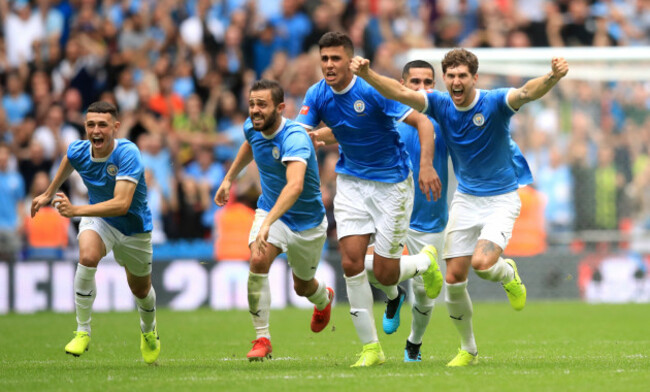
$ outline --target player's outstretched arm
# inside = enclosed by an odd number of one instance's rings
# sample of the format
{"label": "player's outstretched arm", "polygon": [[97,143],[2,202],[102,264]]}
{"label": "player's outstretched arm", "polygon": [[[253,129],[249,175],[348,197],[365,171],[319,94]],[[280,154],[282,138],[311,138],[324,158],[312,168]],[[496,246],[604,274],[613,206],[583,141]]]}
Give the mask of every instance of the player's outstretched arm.
{"label": "player's outstretched arm", "polygon": [[398,101],[415,109],[420,112],[425,109],[425,95],[401,85],[398,81],[388,77],[380,75],[374,71],[369,66],[369,60],[356,55],[352,60],[350,68],[354,73],[361,77],[372,86],[381,94],[386,98]]}
{"label": "player's outstretched arm", "polygon": [[438,175],[433,166],[435,136],[433,124],[425,115],[415,112],[411,112],[403,121],[417,129],[419,135],[421,151],[420,154],[420,169],[418,181],[420,189],[425,195],[429,202],[431,199],[431,194],[433,194],[433,199],[437,201],[440,197],[442,185]]}
{"label": "player's outstretched arm", "polygon": [[245,141],[240,148],[230,168],[226,174],[214,197],[214,202],[219,206],[223,206],[228,202],[230,190],[233,181],[239,174],[253,159],[253,154],[252,149],[249,143]]}
{"label": "player's outstretched arm", "polygon": [[66,155],[65,154],[54,178],[44,193],[34,198],[31,207],[31,217],[33,218],[39,210],[42,207],[52,202],[56,192],[70,175],[74,169],[70,163]]}
{"label": "player's outstretched arm", "polygon": [[299,197],[303,190],[305,174],[307,167],[306,163],[299,161],[288,161],[286,164],[286,178],[287,182],[277,199],[275,204],[271,209],[262,223],[256,239],[257,248],[260,253],[266,249],[268,236],[271,225],[283,215],[292,207]]}
{"label": "player's outstretched arm", "polygon": [[72,205],[66,195],[62,192],[57,193],[53,203],[61,215],[68,218],[81,216],[92,217],[113,217],[126,215],[130,207],[137,185],[135,182],[128,180],[118,180],[115,185],[113,198],[103,202],[87,205]]}
{"label": "player's outstretched arm", "polygon": [[511,91],[507,97],[509,105],[516,110],[518,109],[526,103],[540,98],[553,88],[568,72],[569,68],[568,62],[563,58],[556,58],[551,59],[551,71],[545,75],[528,81],[520,88]]}

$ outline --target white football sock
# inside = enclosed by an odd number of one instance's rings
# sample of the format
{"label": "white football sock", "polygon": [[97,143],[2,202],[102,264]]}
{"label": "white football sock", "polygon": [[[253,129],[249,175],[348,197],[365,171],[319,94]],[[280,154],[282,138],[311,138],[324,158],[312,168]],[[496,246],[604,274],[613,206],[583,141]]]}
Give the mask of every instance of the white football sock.
{"label": "white football sock", "polygon": [[388,299],[392,300],[398,297],[398,292],[397,285],[386,286],[379,283],[374,274],[374,255],[366,255],[365,258],[364,263],[369,282],[375,287],[385,293]]}
{"label": "white football sock", "polygon": [[421,276],[418,276],[412,280],[412,287],[414,296],[414,300],[411,311],[412,311],[412,317],[411,332],[408,339],[411,343],[420,344],[430,320],[435,301],[427,296]]}
{"label": "white football sock", "polygon": [[376,331],[374,317],[372,312],[373,304],[373,298],[371,289],[368,281],[366,272],[362,271],[360,274],[350,277],[345,276],[346,285],[350,307],[350,312],[354,326],[363,345],[371,343],[378,342],[377,332]]}
{"label": "white football sock", "polygon": [[461,338],[461,348],[471,354],[476,355],[477,349],[473,332],[472,321],[473,308],[471,300],[467,291],[467,281],[453,284],[446,283],[446,302],[449,315]]}
{"label": "white football sock", "polygon": [[141,329],[143,333],[147,333],[153,331],[156,321],[156,310],[155,306],[156,302],[156,294],[153,286],[151,286],[149,292],[146,297],[141,299],[135,296],[134,296],[136,304],[137,304],[140,317],[140,321]]}
{"label": "white football sock", "polygon": [[499,257],[496,263],[491,267],[485,270],[475,270],[476,274],[483,279],[491,281],[498,282],[507,283],[514,279],[514,270],[510,265],[505,262],[503,258]]}
{"label": "white football sock", "polygon": [[329,292],[325,283],[319,280],[318,283],[318,287],[315,293],[306,298],[312,303],[313,303],[318,310],[323,310],[329,304],[330,300],[329,296]]}
{"label": "white football sock", "polygon": [[399,283],[411,278],[422,275],[429,267],[431,263],[430,257],[423,253],[419,254],[402,256],[400,260],[400,272],[398,282]]}
{"label": "white football sock", "polygon": [[95,275],[98,268],[87,267],[78,263],[75,275],[74,282],[76,317],[78,325],[77,331],[84,331],[90,334],[91,330],[91,318],[92,308],[96,295],[96,290]]}
{"label": "white football sock", "polygon": [[249,272],[248,287],[248,295],[249,309],[252,319],[253,325],[256,331],[256,338],[266,337],[266,338],[270,339],[269,323],[270,313],[271,296],[268,278],[268,274],[260,274]]}

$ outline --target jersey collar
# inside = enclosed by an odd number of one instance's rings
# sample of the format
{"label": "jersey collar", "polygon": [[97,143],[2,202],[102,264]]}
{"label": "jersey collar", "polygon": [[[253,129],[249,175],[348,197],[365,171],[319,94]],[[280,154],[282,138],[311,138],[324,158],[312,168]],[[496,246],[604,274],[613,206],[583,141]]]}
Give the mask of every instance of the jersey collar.
{"label": "jersey collar", "polygon": [[343,90],[339,91],[334,90],[330,85],[330,87],[333,93],[339,95],[341,95],[347,93],[354,85],[357,79],[357,75],[353,75],[353,77],[351,81]]}
{"label": "jersey collar", "polygon": [[479,99],[481,91],[480,89],[476,89],[476,92],[475,97],[471,104],[465,107],[460,107],[455,105],[455,102],[454,105],[456,109],[457,110],[463,112],[468,111],[474,108],[476,105]]}
{"label": "jersey collar", "polygon": [[270,140],[274,138],[285,126],[286,122],[286,118],[282,116],[282,120],[279,126],[273,133],[273,134],[267,136],[267,135],[262,132],[259,133],[266,139]]}
{"label": "jersey collar", "polygon": [[89,147],[90,149],[90,157],[92,162],[106,162],[108,159],[116,149],[118,145],[119,139],[114,139],[114,145],[113,149],[110,154],[105,157],[101,158],[97,158],[93,157],[92,150],[92,141]]}

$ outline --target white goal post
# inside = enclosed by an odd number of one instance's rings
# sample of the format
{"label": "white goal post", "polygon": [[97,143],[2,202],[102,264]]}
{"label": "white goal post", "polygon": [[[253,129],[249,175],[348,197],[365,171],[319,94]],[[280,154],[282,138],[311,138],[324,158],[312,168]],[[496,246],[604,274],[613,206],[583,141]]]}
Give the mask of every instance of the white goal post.
{"label": "white goal post", "polygon": [[[539,76],[549,71],[550,67],[550,62],[553,57],[563,57],[570,63],[570,70],[567,79],[603,81],[650,81],[650,47],[582,47],[516,48],[469,48],[479,59],[479,73],[510,76],[533,77]],[[407,52],[406,61],[424,60],[432,63],[440,71],[440,61],[450,48],[440,49],[412,49]]]}

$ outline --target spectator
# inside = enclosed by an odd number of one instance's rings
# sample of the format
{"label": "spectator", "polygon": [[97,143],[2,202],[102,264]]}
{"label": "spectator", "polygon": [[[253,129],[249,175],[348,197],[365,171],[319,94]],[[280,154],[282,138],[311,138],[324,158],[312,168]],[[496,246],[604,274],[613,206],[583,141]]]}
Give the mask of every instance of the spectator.
{"label": "spectator", "polygon": [[[37,13],[32,13],[29,0],[14,0],[12,3],[12,12],[7,13],[7,9],[1,14],[5,15],[4,22],[4,37],[12,39],[6,39],[6,53],[9,66],[15,68],[30,62],[34,61],[34,46],[45,37],[42,19]],[[3,2],[5,7],[7,2]]]}
{"label": "spectator", "polygon": [[6,114],[10,126],[16,125],[24,120],[33,110],[33,102],[31,97],[25,92],[24,83],[18,72],[10,72],[7,77],[7,91],[2,100],[2,104]]}
{"label": "spectator", "polygon": [[18,252],[21,248],[21,237],[23,230],[23,214],[22,201],[25,195],[25,189],[23,180],[18,172],[10,168],[10,160],[12,160],[12,155],[9,146],[5,144],[0,144],[0,189],[3,189],[0,193],[0,259],[11,262],[16,261]]}
{"label": "spectator", "polygon": [[300,9],[300,2],[297,0],[282,0],[282,14],[276,18],[270,19],[271,24],[274,26],[276,34],[276,42],[278,49],[286,52],[290,58],[294,58],[300,54],[302,50],[304,39],[308,36],[312,29],[312,23],[309,19]]}

